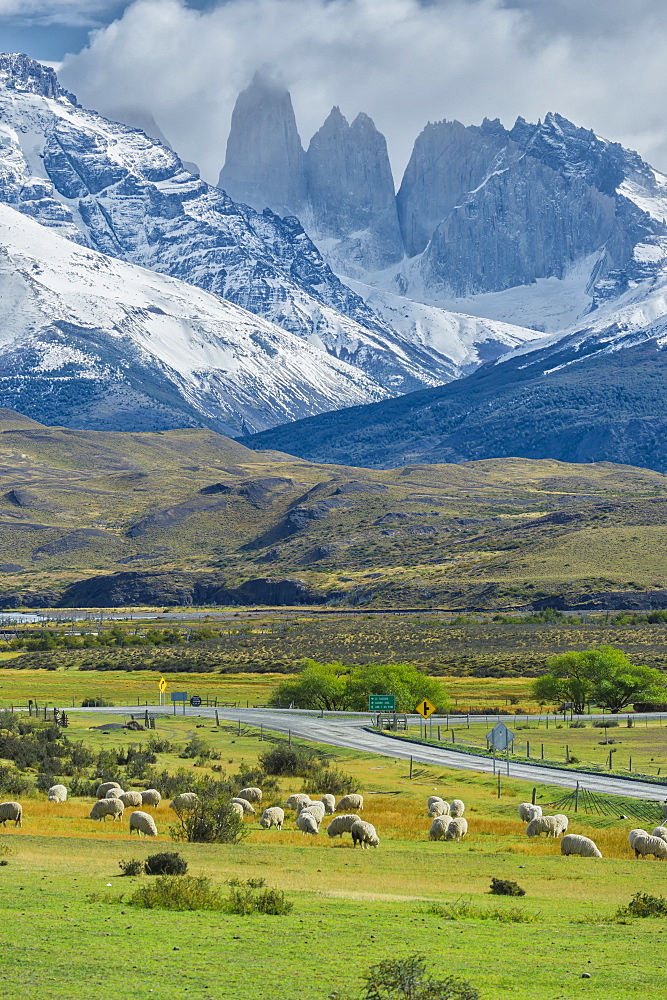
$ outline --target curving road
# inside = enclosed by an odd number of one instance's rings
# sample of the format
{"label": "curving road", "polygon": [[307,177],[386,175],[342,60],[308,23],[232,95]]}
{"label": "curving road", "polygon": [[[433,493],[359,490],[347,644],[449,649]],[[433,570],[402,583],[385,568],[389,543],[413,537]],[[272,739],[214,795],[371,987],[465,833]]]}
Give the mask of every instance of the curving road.
{"label": "curving road", "polygon": [[[493,773],[493,761],[480,756],[402,741],[366,729],[370,722],[369,713],[327,713],[323,718],[317,713],[284,709],[248,708],[217,708],[218,716],[226,721],[267,729],[310,741],[397,758],[453,769]],[[601,774],[588,774],[565,769],[514,762],[510,758],[510,777],[540,784],[548,784],[574,789],[578,781],[581,787],[593,792],[657,800],[667,799],[667,786]],[[124,708],[94,709],[68,708],[67,712],[86,712],[141,716],[146,710],[152,714],[172,714],[172,708],[165,706],[128,706]],[[192,708],[188,706],[185,712],[189,718],[215,718],[216,708]],[[511,726],[514,716],[494,717],[488,721],[491,727],[499,721],[505,721]],[[499,756],[498,767],[503,775],[507,775],[506,760]],[[180,706],[177,715],[183,717]]]}

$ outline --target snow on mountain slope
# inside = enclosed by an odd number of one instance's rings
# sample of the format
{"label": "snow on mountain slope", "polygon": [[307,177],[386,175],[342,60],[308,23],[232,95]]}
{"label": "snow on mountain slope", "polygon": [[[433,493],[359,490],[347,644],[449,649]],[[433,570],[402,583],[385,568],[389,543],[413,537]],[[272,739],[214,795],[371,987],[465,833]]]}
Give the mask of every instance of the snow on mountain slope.
{"label": "snow on mountain slope", "polygon": [[115,260],[63,238],[56,228],[48,229],[7,206],[0,203],[0,404],[15,408],[48,423],[58,422],[87,429],[159,429],[164,427],[208,425],[233,436],[251,429],[257,430],[325,410],[384,398],[389,393],[356,369],[314,347],[294,335],[218,297],[178,280]]}
{"label": "snow on mountain slope", "polygon": [[450,379],[451,363],[404,340],[334,275],[295,217],[281,219],[270,211],[259,213],[246,206],[235,204],[225,193],[187,172],[174,152],[142,132],[83,109],[60,87],[53,71],[23,56],[0,55],[0,199],[67,236],[103,253],[161,272],[211,291],[305,339],[355,367],[396,394]]}

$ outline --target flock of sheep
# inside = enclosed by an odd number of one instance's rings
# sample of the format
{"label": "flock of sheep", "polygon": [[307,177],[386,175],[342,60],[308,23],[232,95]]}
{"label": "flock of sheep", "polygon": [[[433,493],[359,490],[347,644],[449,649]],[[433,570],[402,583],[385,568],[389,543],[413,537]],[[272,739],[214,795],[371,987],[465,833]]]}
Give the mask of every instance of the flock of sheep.
{"label": "flock of sheep", "polygon": [[[306,835],[317,835],[325,816],[338,812],[325,828],[330,839],[349,832],[355,847],[378,847],[380,842],[375,827],[357,814],[363,810],[363,796],[356,793],[343,796],[337,804],[333,794],[326,794],[314,802],[306,793],[293,793],[282,807],[274,805],[264,809],[258,822],[263,829],[275,828],[281,831],[285,820],[285,808],[295,811],[296,828]],[[132,808],[129,821],[130,833],[135,832],[140,836],[157,836],[158,832],[154,818],[137,806],[159,807],[162,795],[155,789],[124,791],[118,782],[108,781],[100,784],[97,790],[97,799],[89,814],[91,819],[103,821],[110,815],[113,821],[122,821],[125,809]],[[561,838],[561,854],[600,858],[602,854],[593,840],[581,835],[567,834],[568,818],[563,814],[543,815],[540,805],[524,802],[518,806],[518,816],[526,825],[526,835]],[[433,820],[429,832],[429,840],[461,841],[468,833],[468,824],[463,815],[466,807],[461,799],[454,799],[449,803],[434,794],[427,799],[428,817]],[[652,856],[658,859],[667,859],[667,826],[657,826],[650,835],[643,828],[630,831],[628,839],[637,859]],[[258,786],[241,789],[231,801],[231,808],[241,816],[255,814],[262,801],[262,791]],[[0,826],[12,821],[16,827],[22,827],[23,809],[19,801],[0,802]],[[169,804],[178,814],[195,807],[199,800],[195,792],[181,792]],[[48,802],[61,803],[67,801],[67,788],[60,783],[48,789]],[[663,816],[667,819],[667,800],[662,806]]]}

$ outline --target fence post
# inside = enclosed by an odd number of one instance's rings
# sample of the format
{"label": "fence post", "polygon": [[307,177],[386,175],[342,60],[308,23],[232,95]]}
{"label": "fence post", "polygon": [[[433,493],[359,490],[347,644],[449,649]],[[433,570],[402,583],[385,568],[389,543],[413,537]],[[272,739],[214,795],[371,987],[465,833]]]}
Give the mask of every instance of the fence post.
{"label": "fence post", "polygon": [[240,736],[241,732],[241,721],[239,718],[238,723],[238,736]]}
{"label": "fence post", "polygon": [[440,725],[438,725],[437,730],[437,738],[440,743],[441,740],[441,729]]}
{"label": "fence post", "polygon": [[260,724],[260,741],[263,741],[263,724]]}
{"label": "fence post", "polygon": [[410,756],[410,767],[409,776],[410,780],[412,780],[413,772],[413,758],[414,757]]}
{"label": "fence post", "polygon": [[455,732],[453,729],[451,730],[452,744],[456,743],[455,742]]}
{"label": "fence post", "polygon": [[500,800],[501,794],[501,778],[500,769],[498,769],[497,780],[497,796]]}
{"label": "fence post", "polygon": [[576,784],[575,797],[575,808],[574,810],[576,814],[578,812],[579,798],[579,784],[578,780]]}
{"label": "fence post", "polygon": [[569,763],[569,756],[570,758],[569,751],[569,745],[566,745],[566,763]]}
{"label": "fence post", "polygon": [[288,730],[288,745],[291,746],[291,730]]}
{"label": "fence post", "polygon": [[532,790],[531,801],[531,802],[534,806],[536,802],[536,787],[534,786]]}
{"label": "fence post", "polygon": [[526,743],[526,754],[527,758],[530,758],[530,743],[529,739]]}
{"label": "fence post", "polygon": [[215,718],[216,726],[220,727],[219,726],[219,714],[217,709],[216,707],[215,714]]}

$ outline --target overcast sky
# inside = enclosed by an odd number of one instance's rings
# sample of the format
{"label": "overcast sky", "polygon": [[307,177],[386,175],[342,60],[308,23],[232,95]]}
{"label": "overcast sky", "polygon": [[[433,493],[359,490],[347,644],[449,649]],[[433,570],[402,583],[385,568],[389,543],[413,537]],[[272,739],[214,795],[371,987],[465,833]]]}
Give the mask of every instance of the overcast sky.
{"label": "overcast sky", "polygon": [[215,181],[222,164],[233,100],[258,67],[272,71],[290,87],[304,144],[336,102],[348,119],[365,110],[387,137],[398,180],[416,135],[427,121],[454,117],[468,124],[496,116],[509,126],[519,114],[532,121],[552,110],[638,150],[655,165],[667,171],[667,19],[663,0],[189,0],[0,0],[0,36],[4,50],[23,50],[38,58],[64,62],[60,77],[85,105],[107,112],[131,106],[149,110],[182,157],[198,162],[209,180]]}

